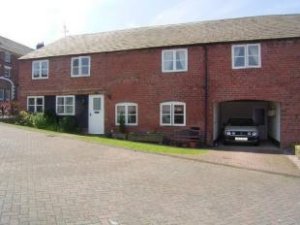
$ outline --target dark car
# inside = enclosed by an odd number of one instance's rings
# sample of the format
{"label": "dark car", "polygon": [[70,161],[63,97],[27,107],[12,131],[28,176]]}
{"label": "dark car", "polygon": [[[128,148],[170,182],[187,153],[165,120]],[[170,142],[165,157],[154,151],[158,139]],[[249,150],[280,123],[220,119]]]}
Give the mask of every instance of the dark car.
{"label": "dark car", "polygon": [[224,137],[224,144],[233,143],[249,143],[257,145],[259,144],[259,133],[257,125],[254,123],[252,119],[248,118],[230,118],[225,126],[223,135]]}

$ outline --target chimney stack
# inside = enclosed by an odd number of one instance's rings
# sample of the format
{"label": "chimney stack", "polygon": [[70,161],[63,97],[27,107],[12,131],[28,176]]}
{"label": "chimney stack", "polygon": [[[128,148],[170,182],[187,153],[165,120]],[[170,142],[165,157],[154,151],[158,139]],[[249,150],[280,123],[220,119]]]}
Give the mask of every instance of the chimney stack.
{"label": "chimney stack", "polygon": [[41,42],[36,45],[36,49],[39,49],[44,47],[44,42]]}

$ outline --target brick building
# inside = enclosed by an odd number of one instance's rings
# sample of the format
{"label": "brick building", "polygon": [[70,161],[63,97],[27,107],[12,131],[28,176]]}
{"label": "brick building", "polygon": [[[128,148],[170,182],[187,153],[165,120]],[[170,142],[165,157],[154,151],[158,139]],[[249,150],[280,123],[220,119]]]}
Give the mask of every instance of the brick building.
{"label": "brick building", "polygon": [[18,58],[30,52],[32,49],[8,39],[0,36],[0,105],[4,104],[4,102],[9,102],[15,99],[17,91],[18,85]]}
{"label": "brick building", "polygon": [[77,118],[82,128],[86,128],[89,133],[100,134],[116,129],[120,116],[124,114],[127,127],[135,131],[161,131],[166,132],[189,127],[198,127],[207,144],[211,144],[220,137],[225,122],[231,117],[251,117],[259,126],[261,138],[274,140],[282,147],[286,147],[295,142],[300,141],[300,95],[298,94],[300,86],[300,15],[274,15],[181,24],[139,28],[94,34],[71,36],[61,39],[43,48],[23,56],[20,61],[20,86],[19,99],[23,108],[33,112],[51,110],[62,116],[69,115]]}

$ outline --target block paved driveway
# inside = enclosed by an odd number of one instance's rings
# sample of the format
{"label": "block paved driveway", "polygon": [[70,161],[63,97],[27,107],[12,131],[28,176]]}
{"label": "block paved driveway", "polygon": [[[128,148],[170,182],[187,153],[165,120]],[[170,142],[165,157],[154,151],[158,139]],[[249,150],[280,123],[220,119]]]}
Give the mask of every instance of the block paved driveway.
{"label": "block paved driveway", "polygon": [[83,142],[72,138],[59,135],[55,136],[16,128],[11,126],[0,124],[0,224],[57,224],[152,225],[193,225],[226,224],[231,225],[300,224],[300,178],[276,175],[181,159],[120,149]]}

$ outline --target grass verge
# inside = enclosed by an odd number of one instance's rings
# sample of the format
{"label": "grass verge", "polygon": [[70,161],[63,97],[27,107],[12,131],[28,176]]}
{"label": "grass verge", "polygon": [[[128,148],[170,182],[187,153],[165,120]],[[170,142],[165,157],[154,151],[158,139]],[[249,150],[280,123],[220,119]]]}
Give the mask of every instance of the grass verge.
{"label": "grass verge", "polygon": [[145,143],[135,142],[124,140],[119,140],[110,138],[93,136],[79,136],[81,140],[87,141],[89,142],[98,143],[106,145],[124,148],[133,150],[138,151],[155,153],[166,154],[188,154],[190,155],[203,154],[207,152],[207,150],[203,149],[199,149],[185,148],[169,146],[152,144]]}

